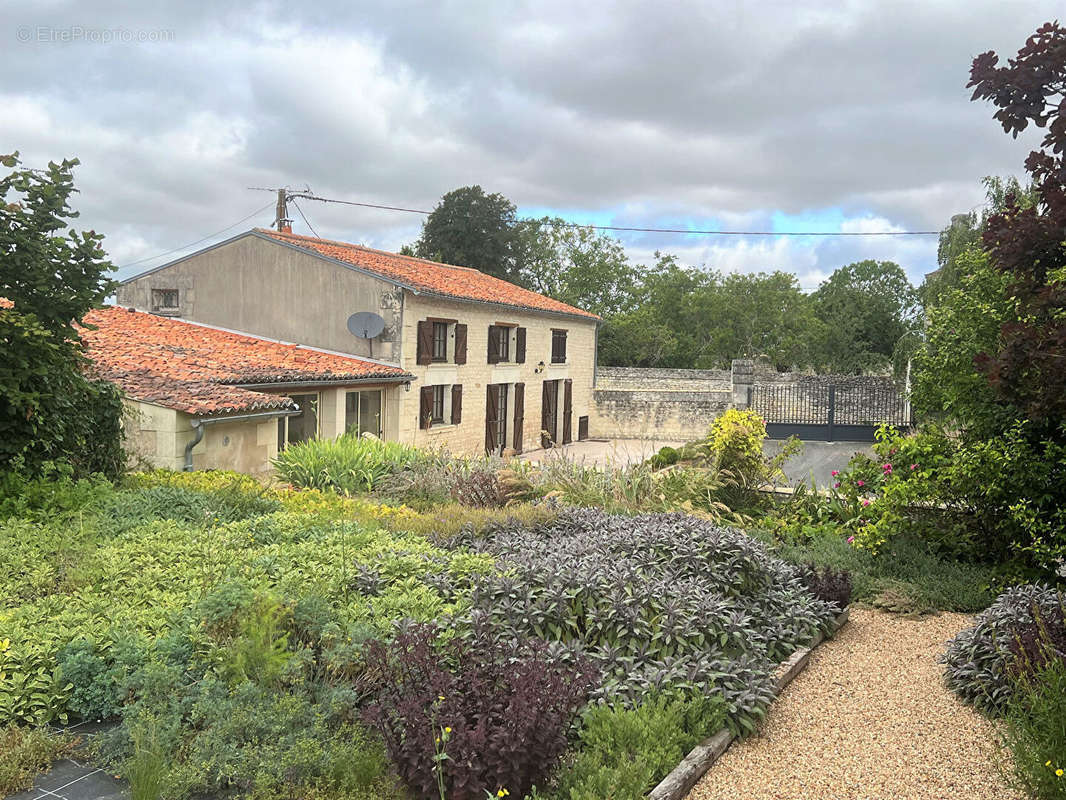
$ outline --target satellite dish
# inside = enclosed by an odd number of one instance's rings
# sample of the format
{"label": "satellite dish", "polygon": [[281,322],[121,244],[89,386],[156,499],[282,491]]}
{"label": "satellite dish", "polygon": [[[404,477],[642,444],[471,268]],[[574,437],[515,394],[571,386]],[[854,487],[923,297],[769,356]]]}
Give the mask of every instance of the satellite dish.
{"label": "satellite dish", "polygon": [[378,314],[371,312],[358,312],[351,315],[347,321],[347,327],[350,333],[359,338],[372,339],[379,335],[383,332],[385,325],[384,319]]}

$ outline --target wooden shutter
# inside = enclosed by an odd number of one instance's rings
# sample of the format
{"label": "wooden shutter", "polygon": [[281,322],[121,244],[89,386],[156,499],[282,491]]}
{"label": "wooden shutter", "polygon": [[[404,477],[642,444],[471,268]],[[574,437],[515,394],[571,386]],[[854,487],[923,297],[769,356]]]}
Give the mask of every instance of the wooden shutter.
{"label": "wooden shutter", "polygon": [[499,416],[499,385],[490,383],[487,387],[486,402],[486,451],[492,453],[497,450],[499,444],[497,440]]}
{"label": "wooden shutter", "polygon": [[420,365],[427,365],[432,363],[433,341],[433,323],[428,320],[422,320],[417,323],[417,353],[416,362]]}
{"label": "wooden shutter", "polygon": [[433,386],[422,386],[420,390],[420,403],[419,426],[422,429],[427,429],[431,427],[433,402]]}
{"label": "wooden shutter", "polygon": [[461,424],[462,414],[462,385],[453,385],[451,392],[451,423],[455,425]]}
{"label": "wooden shutter", "polygon": [[525,363],[526,353],[526,327],[518,327],[516,331],[515,362],[518,363]]}
{"label": "wooden shutter", "polygon": [[562,443],[567,444],[572,442],[572,380],[567,378],[564,382],[564,388],[562,429]]}
{"label": "wooden shutter", "polygon": [[488,329],[487,363],[491,364],[495,364],[499,363],[498,341],[497,326],[490,325]]}
{"label": "wooden shutter", "polygon": [[513,447],[516,453],[521,453],[523,449],[524,402],[524,383],[516,383],[514,386],[514,408],[513,431]]}
{"label": "wooden shutter", "polygon": [[465,364],[467,361],[467,336],[468,326],[465,324],[456,324],[455,329],[455,338],[454,359],[456,364]]}
{"label": "wooden shutter", "polygon": [[554,426],[556,385],[554,381],[542,381],[542,410],[541,431],[542,447],[547,448],[553,446]]}

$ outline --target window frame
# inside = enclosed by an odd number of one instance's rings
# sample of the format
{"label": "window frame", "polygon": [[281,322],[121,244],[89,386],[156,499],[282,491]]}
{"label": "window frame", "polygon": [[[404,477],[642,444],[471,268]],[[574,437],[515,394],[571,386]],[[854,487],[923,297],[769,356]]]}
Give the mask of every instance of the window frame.
{"label": "window frame", "polygon": [[496,348],[498,363],[511,363],[512,354],[511,351],[511,339],[514,329],[512,326],[496,325],[497,338]]}
{"label": "window frame", "polygon": [[441,425],[445,423],[445,397],[447,386],[444,384],[438,384],[433,386],[433,396],[430,415],[430,425]]}
{"label": "window frame", "polygon": [[[152,288],[152,303],[154,310],[173,311],[180,309],[180,290],[176,288]],[[174,302],[172,305],[165,302],[169,296],[173,296]]]}
{"label": "window frame", "polygon": [[432,323],[432,334],[431,363],[444,363],[448,362],[448,353],[449,323],[445,321],[435,320],[430,320]]}
{"label": "window frame", "polygon": [[[551,329],[551,343],[550,364],[563,364],[567,363],[567,349],[568,329]],[[557,342],[561,341],[561,357],[557,357]]]}

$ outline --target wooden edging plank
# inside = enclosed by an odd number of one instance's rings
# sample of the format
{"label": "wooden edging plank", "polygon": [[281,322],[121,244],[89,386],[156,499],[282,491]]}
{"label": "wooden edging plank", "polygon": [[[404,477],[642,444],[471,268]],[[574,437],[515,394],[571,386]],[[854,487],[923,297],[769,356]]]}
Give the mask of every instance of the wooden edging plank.
{"label": "wooden edging plank", "polygon": [[[648,795],[648,800],[682,800],[731,744],[736,736],[727,728],[723,728],[693,748],[686,756]],[[797,650],[780,665],[776,683],[775,696],[780,694],[798,674],[806,668],[812,651],[826,638],[819,632],[809,646]],[[835,634],[847,621],[850,609],[846,609],[832,621],[830,635]]]}

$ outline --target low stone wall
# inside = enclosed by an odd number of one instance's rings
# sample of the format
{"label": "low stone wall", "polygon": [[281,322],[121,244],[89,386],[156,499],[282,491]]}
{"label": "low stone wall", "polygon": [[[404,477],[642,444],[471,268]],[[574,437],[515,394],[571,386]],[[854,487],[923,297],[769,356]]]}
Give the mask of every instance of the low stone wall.
{"label": "low stone wall", "polygon": [[731,370],[654,369],[650,368],[615,367],[600,367],[597,372],[596,381],[596,389],[639,391],[674,392],[731,391]]}
{"label": "low stone wall", "polygon": [[730,407],[732,399],[731,391],[679,391],[596,389],[593,393],[593,412],[590,417],[590,435],[595,438],[635,439],[640,438],[685,441],[695,439],[705,433],[712,420]]}
{"label": "low stone wall", "polygon": [[790,372],[780,373],[747,360],[735,360],[731,370],[656,369],[607,367],[598,369],[590,418],[590,436],[597,438],[646,438],[686,441],[701,437],[715,418],[730,408],[747,408],[750,387],[795,387],[796,391],[786,397],[763,397],[763,414],[785,418],[794,410],[781,404],[787,399],[789,407],[797,403],[807,413],[825,412],[830,384],[836,386],[836,405],[838,422],[850,421],[860,425],[883,417],[892,418],[897,408],[903,409],[904,399],[891,378],[880,376],[824,375]]}

